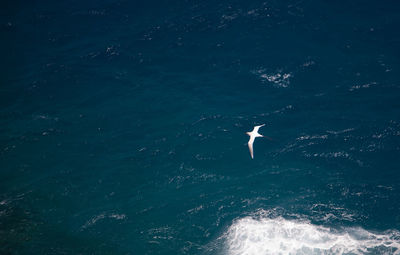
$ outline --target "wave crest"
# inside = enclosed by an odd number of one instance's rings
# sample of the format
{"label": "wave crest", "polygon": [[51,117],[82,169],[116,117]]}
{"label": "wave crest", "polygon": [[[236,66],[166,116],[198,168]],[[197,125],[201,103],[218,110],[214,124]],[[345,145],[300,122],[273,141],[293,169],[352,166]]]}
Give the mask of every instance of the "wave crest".
{"label": "wave crest", "polygon": [[394,230],[386,231],[382,233],[373,233],[361,228],[345,228],[341,230],[336,230],[321,226],[314,225],[307,221],[291,220],[287,220],[281,217],[273,218],[260,218],[246,217],[237,220],[230,226],[224,236],[224,240],[226,245],[227,253],[231,255],[238,255],[297,254],[400,254],[400,233]]}

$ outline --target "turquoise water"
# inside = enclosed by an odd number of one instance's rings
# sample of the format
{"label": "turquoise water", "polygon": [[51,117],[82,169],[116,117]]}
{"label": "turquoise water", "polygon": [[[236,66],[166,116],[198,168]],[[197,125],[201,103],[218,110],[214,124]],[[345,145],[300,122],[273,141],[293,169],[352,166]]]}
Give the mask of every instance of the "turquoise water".
{"label": "turquoise water", "polygon": [[[400,254],[400,249],[400,109],[400,37],[397,31],[400,24],[400,5],[394,1],[355,1],[349,3],[330,1],[148,1],[63,1],[7,2],[1,12],[0,27],[2,52],[0,90],[0,254]],[[264,123],[259,132],[272,139],[257,138],[254,144],[254,161],[249,156],[246,131]]]}

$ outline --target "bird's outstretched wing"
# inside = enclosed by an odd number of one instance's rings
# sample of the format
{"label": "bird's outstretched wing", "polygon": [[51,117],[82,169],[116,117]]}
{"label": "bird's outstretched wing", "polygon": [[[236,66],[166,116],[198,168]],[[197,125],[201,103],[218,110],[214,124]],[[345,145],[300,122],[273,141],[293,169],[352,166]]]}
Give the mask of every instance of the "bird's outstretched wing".
{"label": "bird's outstretched wing", "polygon": [[253,143],[255,139],[255,137],[250,137],[249,142],[248,140],[248,145],[250,153],[252,159],[254,158],[253,149]]}
{"label": "bird's outstretched wing", "polygon": [[265,126],[265,124],[261,124],[263,125],[255,126],[252,132],[255,132],[253,131],[258,132],[259,128]]}

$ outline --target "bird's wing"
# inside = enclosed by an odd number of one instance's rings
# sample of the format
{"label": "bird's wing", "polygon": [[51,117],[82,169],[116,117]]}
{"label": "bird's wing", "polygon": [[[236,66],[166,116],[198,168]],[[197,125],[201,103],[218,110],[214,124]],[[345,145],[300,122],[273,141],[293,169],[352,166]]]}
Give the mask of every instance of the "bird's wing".
{"label": "bird's wing", "polygon": [[248,145],[250,153],[252,159],[254,158],[253,149],[253,143],[255,139],[255,137],[253,136],[251,136],[248,142]]}
{"label": "bird's wing", "polygon": [[265,124],[261,124],[263,125],[255,126],[252,132],[255,132],[253,131],[258,132],[259,128],[263,126],[265,126]]}

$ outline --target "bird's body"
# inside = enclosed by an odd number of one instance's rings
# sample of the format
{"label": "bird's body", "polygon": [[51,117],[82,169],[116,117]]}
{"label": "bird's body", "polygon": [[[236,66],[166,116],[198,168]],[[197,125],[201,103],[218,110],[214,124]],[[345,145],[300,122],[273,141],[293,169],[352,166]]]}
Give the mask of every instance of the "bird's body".
{"label": "bird's body", "polygon": [[264,136],[258,133],[259,128],[265,125],[266,124],[261,124],[263,125],[255,126],[254,128],[251,132],[247,132],[247,133],[250,137],[249,142],[248,140],[248,145],[250,153],[252,160],[254,157],[253,148],[253,144],[256,137],[262,137]]}

